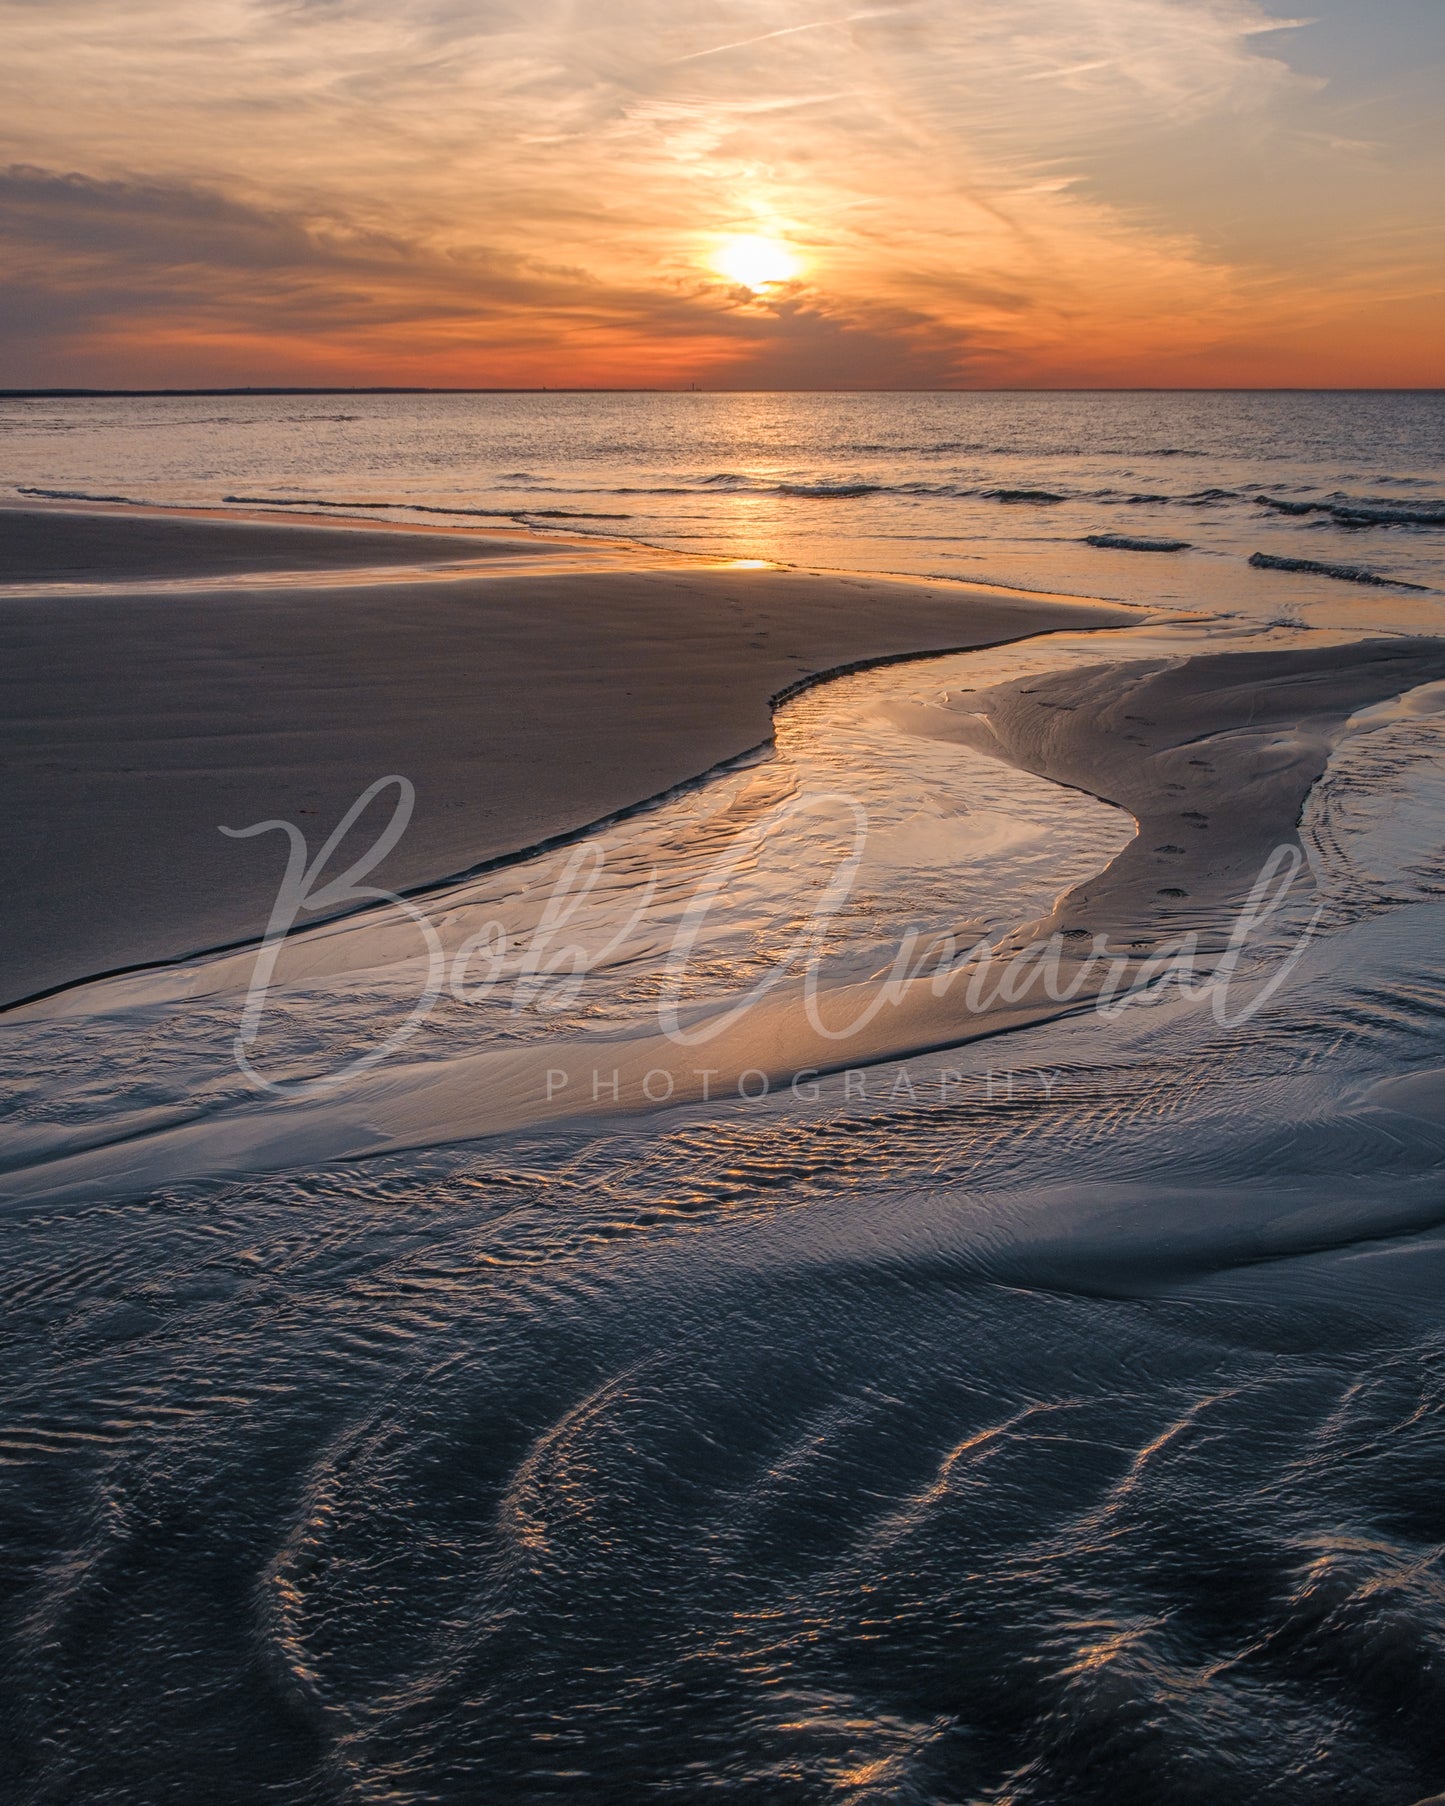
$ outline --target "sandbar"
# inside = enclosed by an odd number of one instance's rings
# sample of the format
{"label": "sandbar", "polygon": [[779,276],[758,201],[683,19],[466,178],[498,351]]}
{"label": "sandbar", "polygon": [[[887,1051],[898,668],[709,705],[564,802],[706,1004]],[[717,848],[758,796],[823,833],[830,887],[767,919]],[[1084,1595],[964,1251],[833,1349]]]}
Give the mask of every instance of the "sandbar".
{"label": "sandbar", "polygon": [[[416,811],[404,837],[370,881],[408,892],[570,834],[708,772],[769,740],[773,699],[824,672],[895,657],[984,646],[1046,632],[1130,625],[1141,617],[1129,608],[967,586],[664,559],[636,549],[600,568],[575,538],[205,519],[114,510],[0,509],[0,751],[7,779],[0,934],[0,1006],[109,972],[242,943],[264,933],[287,850],[279,834],[237,842],[218,831],[279,817],[296,823],[317,848],[368,784],[395,772],[415,785]],[[488,559],[493,570],[415,570]],[[358,829],[357,852],[375,837],[380,819]],[[376,569],[390,560],[407,568],[389,582]],[[529,555],[520,569],[498,552]]]}

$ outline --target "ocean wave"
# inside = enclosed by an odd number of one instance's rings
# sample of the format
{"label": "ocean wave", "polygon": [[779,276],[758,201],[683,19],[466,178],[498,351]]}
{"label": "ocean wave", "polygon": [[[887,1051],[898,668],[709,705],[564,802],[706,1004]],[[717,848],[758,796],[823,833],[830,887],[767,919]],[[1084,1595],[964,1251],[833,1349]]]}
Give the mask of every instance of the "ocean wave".
{"label": "ocean wave", "polygon": [[1293,500],[1261,493],[1254,498],[1259,505],[1281,514],[1298,517],[1322,514],[1343,525],[1356,527],[1403,525],[1445,527],[1445,500],[1412,501],[1393,498],[1355,498],[1336,494],[1319,501]]}
{"label": "ocean wave", "polygon": [[866,482],[821,482],[812,484],[779,483],[771,493],[807,499],[850,499],[882,493],[903,493],[902,487]]}
{"label": "ocean wave", "polygon": [[[267,429],[280,425],[327,423],[356,423],[365,417],[350,413],[315,413],[269,417],[262,415],[214,415],[183,418],[179,420],[164,414],[151,418],[132,418],[125,421],[125,430],[129,433],[174,433],[179,425],[188,431],[208,427]],[[82,422],[46,416],[38,423],[32,416],[27,423],[33,426],[40,423],[45,431],[73,431],[83,426]],[[26,418],[18,416],[5,421],[7,425]]]}
{"label": "ocean wave", "polygon": [[999,488],[979,492],[983,498],[1009,504],[1059,504],[1068,498],[1054,491],[1028,488]]}
{"label": "ocean wave", "polygon": [[[1039,486],[981,486],[977,483],[923,480],[886,481],[863,477],[762,477],[733,472],[720,472],[669,483],[605,485],[557,484],[529,478],[532,493],[627,498],[705,497],[721,493],[809,500],[853,500],[872,496],[948,500],[986,500],[1006,505],[1086,502],[1111,506],[1201,507],[1254,499],[1253,491],[1215,486],[1192,492],[1128,491],[1110,487],[1087,490],[1064,490]],[[498,482],[521,480],[509,476]]]}
{"label": "ocean wave", "polygon": [[[547,487],[546,493],[648,498],[699,497],[720,493],[807,500],[849,500],[875,496],[950,500],[985,499],[1007,502],[1030,501],[1056,502],[1072,499],[1051,491],[998,489],[984,491],[973,485],[915,480],[889,483],[862,479],[768,480],[723,473],[682,484],[628,485],[609,487]],[[1096,499],[1109,499],[1105,491]]]}
{"label": "ocean wave", "polygon": [[293,498],[255,496],[227,494],[220,499],[227,504],[286,508],[291,507],[334,507],[355,510],[385,510],[408,506],[407,504],[385,501],[349,500],[337,500],[315,497]]}
{"label": "ocean wave", "polygon": [[1257,552],[1248,560],[1251,567],[1325,576],[1335,579],[1370,585],[1424,591],[1426,586],[1382,575],[1362,567],[1330,563],[1301,558],[1291,558]]}
{"label": "ocean wave", "polygon": [[629,514],[621,512],[608,512],[559,508],[542,508],[517,511],[520,517],[528,519],[546,518],[551,519],[607,520],[621,521],[632,518]]}
{"label": "ocean wave", "polygon": [[286,498],[234,495],[225,495],[222,499],[226,504],[270,507],[329,508],[352,510],[396,510],[451,517],[497,518],[515,520],[539,518],[568,518],[598,520],[624,520],[632,517],[624,513],[556,508],[532,508],[522,507],[506,509],[439,505],[408,501],[353,500],[329,498]]}
{"label": "ocean wave", "polygon": [[[224,494],[220,499],[224,505],[273,508],[332,509],[355,511],[400,511],[452,517],[512,519],[626,520],[632,518],[628,513],[562,508],[495,508],[452,506],[406,501]],[[190,502],[168,502],[122,494],[18,485],[15,493],[43,499],[70,500],[152,508],[187,509],[205,504]]]}
{"label": "ocean wave", "polygon": [[1031,492],[981,491],[974,486],[916,481],[889,483],[862,481],[820,481],[812,483],[778,483],[766,493],[806,499],[850,499],[874,495],[929,499],[1039,499]]}
{"label": "ocean wave", "polygon": [[28,485],[17,485],[16,493],[41,499],[72,500],[136,506],[164,506],[168,504],[150,502],[129,496],[116,494],[105,494],[76,490],[57,489]]}
{"label": "ocean wave", "polygon": [[1173,553],[1190,549],[1190,542],[1175,539],[1111,534],[1086,535],[1086,543],[1099,548],[1161,553]]}
{"label": "ocean wave", "polygon": [[899,444],[884,442],[859,442],[839,447],[840,451],[846,454],[865,456],[878,455],[893,457],[902,456],[926,456],[946,454],[987,454],[991,449],[984,444],[962,441],[940,441],[926,444]]}
{"label": "ocean wave", "polygon": [[1174,446],[1148,447],[1099,446],[1064,443],[1049,445],[996,444],[986,441],[944,440],[929,443],[911,444],[869,441],[840,444],[837,449],[841,455],[923,456],[957,454],[992,457],[1063,458],[1092,456],[1149,458],[1158,457],[1205,458],[1215,454],[1206,449]]}

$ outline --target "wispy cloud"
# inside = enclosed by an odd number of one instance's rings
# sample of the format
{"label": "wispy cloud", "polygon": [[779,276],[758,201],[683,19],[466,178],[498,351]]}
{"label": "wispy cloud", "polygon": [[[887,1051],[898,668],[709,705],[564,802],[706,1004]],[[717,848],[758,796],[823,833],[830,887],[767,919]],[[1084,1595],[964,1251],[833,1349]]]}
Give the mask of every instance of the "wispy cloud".
{"label": "wispy cloud", "polygon": [[892,16],[902,9],[890,7],[809,21],[776,29],[750,37],[686,53],[673,59],[675,65],[752,47],[756,45],[809,32],[831,29],[875,18]]}
{"label": "wispy cloud", "polygon": [[[867,382],[1225,380],[1274,367],[1280,380],[1311,380],[1307,365],[1346,356],[1376,293],[1407,362],[1428,341],[1435,149],[1408,111],[1368,130],[1284,54],[1301,21],[1274,18],[1252,0],[933,0],[825,13],[814,0],[597,0],[584,10],[565,0],[284,0],[0,0],[7,52],[0,154],[23,168],[0,187],[10,280],[32,298],[9,338],[5,379],[57,381],[125,353],[197,381],[251,359],[258,382],[314,365],[361,380],[585,381]],[[749,301],[711,274],[719,239],[751,231],[787,237],[806,260],[802,285]],[[1304,291],[1312,325],[1292,333],[1290,296]],[[48,328],[32,300],[49,286],[61,298]],[[1330,244],[1353,244],[1349,271],[1331,265]],[[1415,272],[1412,302],[1398,302],[1402,266]]]}

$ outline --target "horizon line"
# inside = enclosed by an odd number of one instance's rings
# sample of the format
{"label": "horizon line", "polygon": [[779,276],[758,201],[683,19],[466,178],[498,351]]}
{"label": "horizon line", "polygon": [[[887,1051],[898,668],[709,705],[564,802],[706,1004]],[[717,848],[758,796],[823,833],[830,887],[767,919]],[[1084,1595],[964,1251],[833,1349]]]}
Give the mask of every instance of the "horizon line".
{"label": "horizon line", "polygon": [[143,388],[62,387],[0,388],[0,400],[171,398],[217,398],[352,395],[538,395],[542,394],[763,395],[1172,394],[1445,394],[1445,385],[1116,385],[981,385],[965,387],[833,388],[689,388],[630,385],[525,385],[511,386],[365,385],[262,385]]}

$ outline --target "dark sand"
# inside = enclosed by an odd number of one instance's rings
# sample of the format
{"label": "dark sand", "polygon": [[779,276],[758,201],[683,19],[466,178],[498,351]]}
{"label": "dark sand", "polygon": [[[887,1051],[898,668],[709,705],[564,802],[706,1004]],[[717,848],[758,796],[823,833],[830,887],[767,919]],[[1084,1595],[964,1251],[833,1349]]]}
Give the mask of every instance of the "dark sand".
{"label": "dark sand", "polygon": [[[52,509],[0,510],[0,584],[164,581],[255,573],[328,572],[344,567],[414,566],[476,560],[490,556],[538,552],[539,540],[523,535],[306,523],[128,512],[74,512]],[[545,550],[572,550],[576,542],[546,541]]]}
{"label": "dark sand", "polygon": [[[167,960],[262,934],[284,865],[280,834],[235,842],[217,831],[280,816],[297,823],[317,848],[368,783],[394,771],[415,783],[418,809],[406,836],[370,881],[397,890],[427,885],[631,806],[766,741],[774,695],[829,668],[914,653],[983,646],[1042,632],[1129,624],[1133,611],[966,587],[703,565],[685,571],[639,552],[634,569],[566,570],[577,542],[244,523],[111,513],[0,510],[0,582],[235,576],[250,557],[260,572],[324,569],[337,573],[330,587],[299,585],[0,598],[0,736],[7,793],[0,933],[0,1003],[126,966]],[[500,546],[530,556],[528,572],[347,583],[347,568],[481,556]],[[537,573],[536,558],[555,549],[557,574]],[[355,843],[356,853],[380,831],[379,818]]]}

